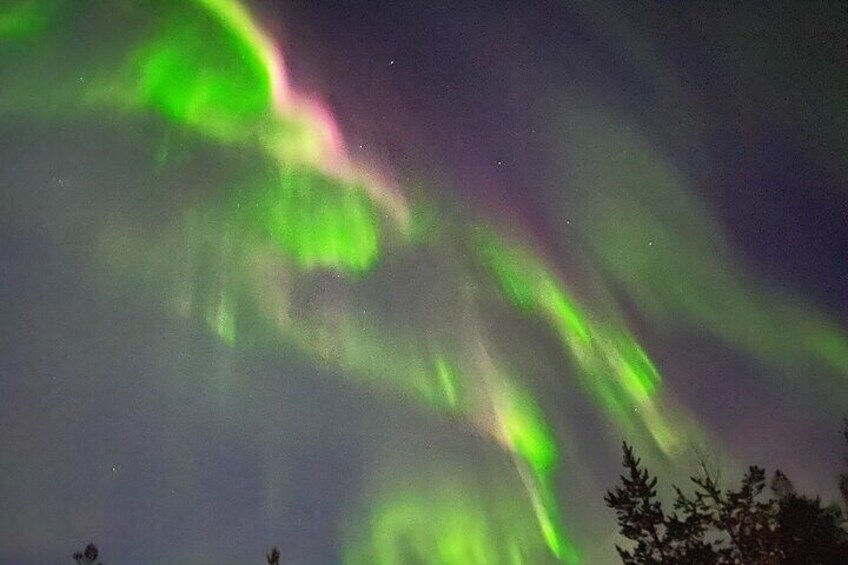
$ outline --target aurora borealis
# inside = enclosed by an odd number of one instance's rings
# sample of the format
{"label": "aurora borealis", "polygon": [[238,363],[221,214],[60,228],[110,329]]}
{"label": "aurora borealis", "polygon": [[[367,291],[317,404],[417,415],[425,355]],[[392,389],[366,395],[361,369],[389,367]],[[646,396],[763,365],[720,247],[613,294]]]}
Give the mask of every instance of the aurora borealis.
{"label": "aurora borealis", "polygon": [[[267,546],[279,544],[285,563],[462,564],[614,563],[613,521],[601,498],[617,474],[618,447],[625,438],[663,475],[680,481],[704,454],[732,470],[753,461],[788,465],[790,474],[827,496],[835,492],[839,419],[848,405],[848,148],[844,140],[846,61],[831,53],[848,15],[827,4],[796,15],[790,4],[765,13],[599,3],[583,9],[555,2],[478,11],[462,6],[212,0],[128,0],[124,1],[14,0],[0,4],[0,140],[3,236],[2,436],[0,562],[53,563],[94,538],[110,563],[257,563]],[[806,49],[786,49],[776,38],[785,31]]]}

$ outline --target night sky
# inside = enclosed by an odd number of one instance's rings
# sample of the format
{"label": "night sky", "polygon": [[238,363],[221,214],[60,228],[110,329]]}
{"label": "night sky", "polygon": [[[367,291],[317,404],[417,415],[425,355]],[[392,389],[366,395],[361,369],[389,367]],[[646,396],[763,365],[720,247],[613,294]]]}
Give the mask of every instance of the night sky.
{"label": "night sky", "polygon": [[615,563],[615,518],[602,499],[618,477],[621,440],[632,443],[671,493],[704,460],[734,481],[750,463],[784,471],[800,490],[834,501],[845,448],[839,430],[848,406],[848,12],[843,2],[769,3],[710,8],[706,3],[424,2],[236,0],[132,1],[10,0],[0,10],[0,564],[61,563],[94,539],[106,563],[257,564],[270,545],[279,545],[285,564],[496,563]]}

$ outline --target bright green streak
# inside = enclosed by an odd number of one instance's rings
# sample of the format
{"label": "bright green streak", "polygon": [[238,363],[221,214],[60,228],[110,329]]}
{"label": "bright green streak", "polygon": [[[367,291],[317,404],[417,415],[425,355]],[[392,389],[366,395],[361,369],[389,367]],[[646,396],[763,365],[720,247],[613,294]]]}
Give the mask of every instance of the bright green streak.
{"label": "bright green streak", "polygon": [[345,184],[313,169],[301,168],[288,168],[280,171],[278,184],[265,189],[254,205],[256,218],[271,238],[304,268],[337,268],[351,272],[363,272],[372,267],[379,254],[379,226],[377,210],[362,186]]}
{"label": "bright green streak", "polygon": [[[257,121],[265,115],[271,104],[269,75],[258,55],[244,39],[224,29],[215,29],[217,22],[208,14],[201,11],[193,10],[180,15],[167,23],[154,40],[142,46],[134,55],[139,74],[138,91],[141,102],[156,109],[175,121],[201,129],[224,139],[230,139],[248,123]],[[209,41],[214,34],[215,42]]]}
{"label": "bright green streak", "polygon": [[508,444],[526,461],[537,474],[547,473],[553,470],[557,463],[558,457],[556,444],[553,434],[547,425],[543,416],[530,394],[512,387],[502,398],[499,405],[501,422]]}
{"label": "bright green streak", "polygon": [[557,334],[586,377],[583,381],[593,395],[616,421],[626,429],[632,429],[635,424],[647,427],[663,451],[668,451],[675,437],[671,427],[650,407],[661,377],[651,361],[635,340],[626,331],[592,321],[569,295],[564,287],[540,260],[526,250],[508,245],[490,230],[479,230],[477,242],[480,258],[493,275],[505,297],[522,310],[542,316]]}
{"label": "bright green streak", "polygon": [[589,333],[582,315],[573,302],[563,290],[560,285],[535,256],[520,248],[506,246],[491,230],[484,230],[478,240],[478,250],[485,264],[493,274],[509,300],[518,308],[529,311],[542,310],[549,312],[554,318],[562,333],[583,343],[588,341]]}
{"label": "bright green streak", "polygon": [[485,264],[492,272],[500,286],[501,290],[514,305],[523,310],[531,311],[539,307],[539,298],[536,283],[542,274],[540,267],[532,263],[529,255],[507,247],[502,243],[492,231],[486,230],[478,240],[478,250]]}
{"label": "bright green streak", "polygon": [[250,136],[258,136],[262,123],[270,121],[273,103],[271,60],[261,34],[237,3],[224,0],[198,0],[169,4],[157,21],[153,36],[130,55],[130,71],[140,104],[154,109],[173,120],[201,131],[219,140],[241,140]]}
{"label": "bright green streak", "polygon": [[458,377],[455,370],[445,357],[441,356],[436,356],[436,373],[448,405],[452,408],[456,407],[458,399],[457,396],[457,385]]}
{"label": "bright green streak", "polygon": [[579,565],[581,559],[573,542],[564,535],[557,504],[555,498],[555,490],[551,485],[548,475],[542,475],[537,480],[537,489],[534,495],[535,514],[547,544],[557,558],[569,565]]}
{"label": "bright green streak", "polygon": [[461,474],[438,473],[438,479],[425,484],[386,486],[375,496],[369,497],[362,516],[347,517],[344,528],[351,532],[344,555],[344,565],[406,565],[412,563],[424,565],[517,565],[550,562],[545,545],[537,530],[532,527],[533,519],[526,504],[517,493],[496,488],[495,492],[483,492],[476,482],[457,479]]}
{"label": "bright green streak", "polygon": [[586,346],[590,339],[589,329],[580,311],[561,288],[557,285],[549,275],[540,271],[542,284],[539,293],[540,306],[552,316],[561,334],[569,336],[569,339],[575,339],[582,346]]}
{"label": "bright green streak", "polygon": [[528,486],[537,523],[548,547],[555,556],[570,564],[580,563],[572,542],[565,535],[554,490],[551,486],[551,478],[559,460],[558,450],[555,438],[533,396],[513,384],[504,383],[498,391],[495,401],[498,418],[505,440],[511,451],[528,464],[533,473],[532,485]]}

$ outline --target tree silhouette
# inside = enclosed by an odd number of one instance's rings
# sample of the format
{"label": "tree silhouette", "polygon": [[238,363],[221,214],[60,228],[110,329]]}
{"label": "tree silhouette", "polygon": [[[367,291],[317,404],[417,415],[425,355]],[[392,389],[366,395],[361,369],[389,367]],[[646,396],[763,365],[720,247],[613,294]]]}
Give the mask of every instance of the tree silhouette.
{"label": "tree silhouette", "polygon": [[777,516],[778,528],[778,547],[784,563],[795,565],[845,565],[848,561],[848,534],[844,529],[845,520],[839,507],[835,506],[822,507],[820,500],[798,495],[793,493],[781,499]]}
{"label": "tree silhouette", "polygon": [[[615,545],[623,564],[632,565],[848,565],[848,535],[842,510],[836,505],[822,506],[821,500],[797,494],[790,480],[779,470],[775,472],[767,493],[765,469],[752,465],[745,474],[738,489],[722,490],[717,479],[703,468],[703,476],[692,477],[693,491],[690,495],[675,486],[674,512],[666,514],[657,496],[657,478],[650,474],[626,442],[623,446],[623,465],[626,471],[620,478],[620,483],[605,495],[606,505],[615,510],[621,535],[630,541],[629,549]],[[847,481],[843,474],[841,483],[844,489]]]}
{"label": "tree silhouette", "polygon": [[[93,543],[89,543],[82,552],[75,552],[72,556],[77,565],[102,565],[102,562],[98,561],[99,553],[97,546]],[[272,547],[270,551],[266,555],[266,560],[268,565],[280,565],[280,553],[277,547]]]}
{"label": "tree silhouette", "polygon": [[[767,490],[765,469],[755,466],[749,467],[738,489],[723,490],[717,477],[702,464],[702,475],[690,478],[693,488],[691,495],[674,485],[673,511],[668,515],[657,497],[658,478],[651,475],[627,443],[622,444],[622,465],[626,471],[620,478],[620,483],[605,494],[604,501],[615,512],[621,535],[631,543],[629,548],[615,545],[623,565],[848,565],[848,534],[845,514],[838,505],[823,506],[821,500],[798,494],[789,478],[777,469]],[[97,546],[90,542],[82,552],[74,552],[73,557],[77,565],[101,565]],[[848,457],[846,457],[846,471],[840,474],[839,485],[844,502],[848,508]],[[265,555],[267,565],[280,565],[280,552],[276,546]],[[848,419],[845,419],[842,432],[848,447]]]}
{"label": "tree silhouette", "polygon": [[99,551],[97,547],[94,543],[89,543],[82,552],[76,552],[73,554],[73,558],[78,565],[102,565],[102,563],[98,561]]}
{"label": "tree silhouette", "polygon": [[666,549],[669,544],[665,529],[665,518],[661,503],[655,499],[657,478],[649,475],[648,471],[640,466],[641,460],[634,456],[632,448],[625,443],[623,447],[623,466],[628,470],[628,476],[621,476],[622,485],[607,493],[605,501],[609,507],[615,509],[622,535],[636,542],[636,547],[630,551],[617,547],[624,564],[666,563]]}

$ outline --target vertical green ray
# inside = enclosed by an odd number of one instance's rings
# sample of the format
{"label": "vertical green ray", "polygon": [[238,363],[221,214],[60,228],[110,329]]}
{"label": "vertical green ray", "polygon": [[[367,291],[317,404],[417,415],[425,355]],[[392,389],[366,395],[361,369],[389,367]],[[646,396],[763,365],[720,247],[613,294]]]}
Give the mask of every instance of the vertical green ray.
{"label": "vertical green ray", "polygon": [[254,221],[304,269],[333,268],[352,273],[368,271],[378,259],[380,243],[380,225],[376,208],[362,185],[346,183],[330,177],[314,169],[303,167],[287,167],[280,171],[277,181],[268,181],[268,186],[257,189],[257,196],[249,204],[248,221]]}
{"label": "vertical green ray", "polygon": [[455,470],[449,474],[441,470],[436,475],[438,480],[423,481],[417,480],[400,482],[388,480],[369,496],[355,514],[346,517],[343,530],[347,531],[343,562],[347,565],[405,565],[412,562],[427,565],[507,565],[519,563],[536,564],[550,562],[544,540],[532,525],[533,519],[530,510],[515,490],[502,485],[484,492],[477,481]]}
{"label": "vertical green ray", "polygon": [[483,229],[477,232],[476,246],[480,259],[493,276],[504,296],[518,308],[544,318],[559,337],[563,345],[584,375],[581,381],[612,419],[629,431],[636,425],[647,427],[666,453],[675,441],[671,426],[659,415],[647,419],[641,409],[653,402],[660,376],[650,359],[636,341],[624,329],[593,321],[569,294],[565,288],[540,260],[523,248],[507,244],[491,230]]}

